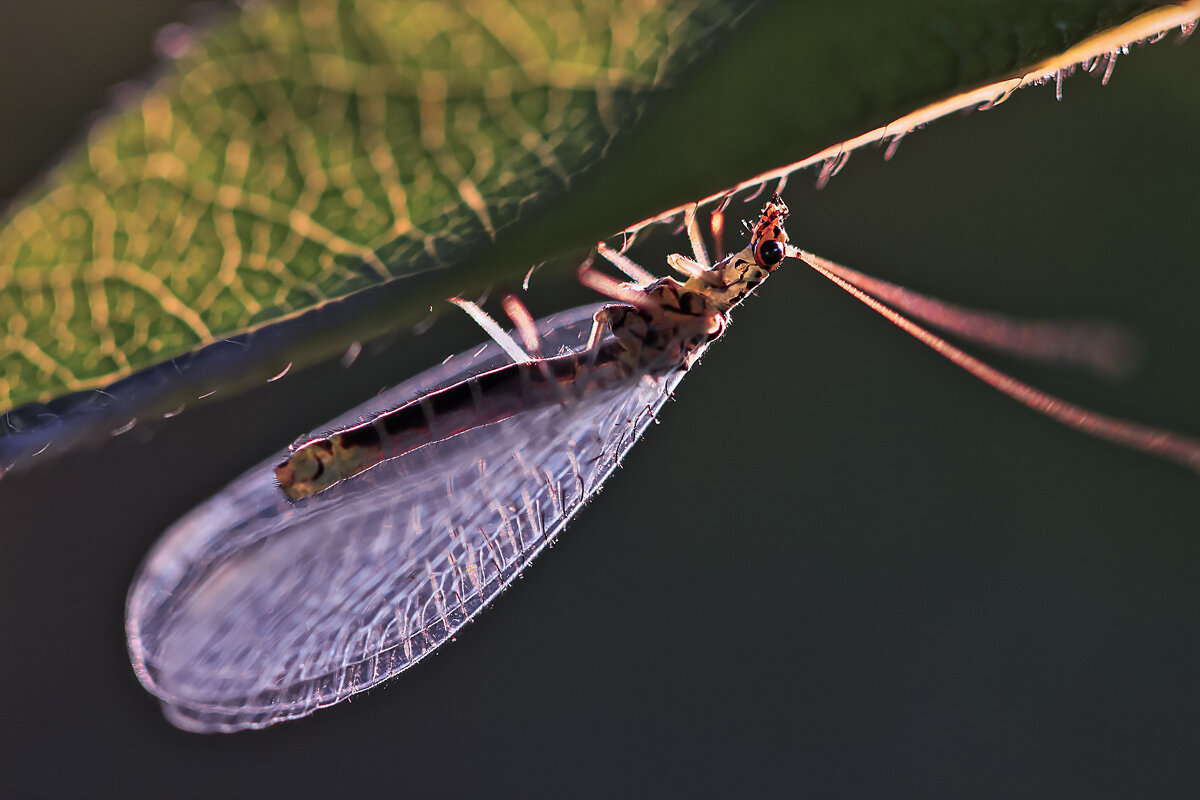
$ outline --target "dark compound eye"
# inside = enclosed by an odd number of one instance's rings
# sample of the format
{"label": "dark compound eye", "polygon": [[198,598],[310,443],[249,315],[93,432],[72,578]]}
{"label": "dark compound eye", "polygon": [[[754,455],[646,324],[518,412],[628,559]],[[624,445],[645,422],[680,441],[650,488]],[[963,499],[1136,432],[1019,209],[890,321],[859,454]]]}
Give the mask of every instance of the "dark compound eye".
{"label": "dark compound eye", "polygon": [[778,265],[784,258],[786,251],[785,245],[781,241],[774,239],[767,239],[760,243],[756,249],[756,260],[760,266],[769,268]]}

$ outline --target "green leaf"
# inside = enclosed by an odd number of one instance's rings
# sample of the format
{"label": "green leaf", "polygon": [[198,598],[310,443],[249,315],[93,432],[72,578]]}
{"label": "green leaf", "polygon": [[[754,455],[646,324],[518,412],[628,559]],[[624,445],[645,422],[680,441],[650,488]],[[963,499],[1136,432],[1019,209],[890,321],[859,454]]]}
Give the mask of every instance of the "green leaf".
{"label": "green leaf", "polygon": [[1098,5],[1005,2],[977,6],[946,0],[910,4],[762,3],[751,7],[718,0],[595,3],[361,2],[260,4],[198,29],[170,28],[161,40],[173,57],[145,92],[128,92],[120,109],[91,126],[83,143],[0,221],[0,321],[8,332],[0,358],[0,408],[99,386],[235,336],[246,351],[175,363],[121,393],[115,408],[88,396],[51,410],[78,418],[85,400],[97,431],[175,408],[218,389],[226,394],[422,320],[432,304],[451,293],[474,293],[562,253],[582,254],[595,239],[669,206],[717,191],[753,173],[795,160],[947,94],[1014,71],[1154,4],[1115,1]]}
{"label": "green leaf", "polygon": [[678,76],[708,30],[731,17],[731,9],[707,0],[631,6],[617,1],[574,8],[534,2],[516,8],[486,0],[466,4],[369,2],[257,5],[206,31],[176,28],[165,32],[163,49],[178,55],[146,91],[127,98],[123,108],[97,124],[42,188],[6,214],[0,234],[0,310],[11,335],[0,361],[0,407],[111,382],[143,367],[379,283],[445,267],[486,248],[498,232],[566,190],[571,179],[596,161],[618,132],[630,128],[655,89]]}

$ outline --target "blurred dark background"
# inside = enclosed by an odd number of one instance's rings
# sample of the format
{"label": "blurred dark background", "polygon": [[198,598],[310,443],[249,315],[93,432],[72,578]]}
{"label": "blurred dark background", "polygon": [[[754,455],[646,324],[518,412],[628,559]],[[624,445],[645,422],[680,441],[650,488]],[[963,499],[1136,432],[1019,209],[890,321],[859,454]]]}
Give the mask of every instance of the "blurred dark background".
{"label": "blurred dark background", "polygon": [[[266,732],[204,738],[171,729],[129,670],[122,629],[124,593],[143,553],[173,519],[294,436],[342,410],[320,387],[341,380],[365,396],[480,340],[471,324],[448,316],[419,338],[404,335],[347,371],[330,364],[246,397],[185,414],[148,437],[134,435],[0,483],[1,792],[6,796],[1002,796],[1196,796],[1200,791],[1200,509],[1196,475],[1063,429],[986,388],[800,266],[790,266],[753,299],[602,493],[516,587],[438,656],[370,695]],[[1061,104],[1050,87],[1026,90],[993,111],[953,117],[907,138],[890,164],[876,151],[860,152],[822,192],[803,174],[788,184],[792,238],[802,246],[853,267],[956,302],[1030,316],[1091,316],[1126,322],[1145,337],[1143,367],[1123,384],[997,360],[1024,379],[1103,410],[1200,436],[1200,273],[1195,245],[1200,208],[1200,41],[1173,47],[1170,40],[1120,58],[1109,87],[1088,75],[1067,80]],[[178,17],[182,2],[0,4],[0,199],[9,199],[77,135],[117,81],[151,68],[153,31]],[[550,275],[527,298],[542,313],[586,296]],[[634,254],[661,273],[660,247],[684,249],[684,241],[663,239]]]}

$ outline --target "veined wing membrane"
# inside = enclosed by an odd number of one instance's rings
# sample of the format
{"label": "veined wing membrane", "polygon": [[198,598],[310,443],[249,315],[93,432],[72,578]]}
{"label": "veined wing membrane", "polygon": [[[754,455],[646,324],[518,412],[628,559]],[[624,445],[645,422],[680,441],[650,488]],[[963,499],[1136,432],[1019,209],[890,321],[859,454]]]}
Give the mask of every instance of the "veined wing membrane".
{"label": "veined wing membrane", "polygon": [[[293,504],[282,497],[272,469],[284,454],[273,456],[184,517],[160,540],[133,584],[126,612],[131,654],[140,680],[161,699],[175,725],[197,731],[230,731],[306,715],[401,672],[447,639],[496,597],[550,541],[597,488],[652,419],[683,371],[656,376],[636,375],[569,403],[536,408],[419,448]],[[505,362],[493,343],[480,352],[463,354],[334,421],[333,428],[351,424]],[[581,349],[589,332],[594,305],[563,313],[542,322],[547,352]]]}

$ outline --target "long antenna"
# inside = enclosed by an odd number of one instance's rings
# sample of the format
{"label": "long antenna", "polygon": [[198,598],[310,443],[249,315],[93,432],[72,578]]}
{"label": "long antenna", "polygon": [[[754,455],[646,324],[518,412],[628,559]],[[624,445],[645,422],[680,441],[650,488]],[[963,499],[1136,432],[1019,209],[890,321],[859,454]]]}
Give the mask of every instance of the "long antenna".
{"label": "long antenna", "polygon": [[950,361],[1001,392],[1037,412],[1074,429],[1113,443],[1176,462],[1200,474],[1200,440],[1179,434],[1093,411],[1036,389],[967,354],[882,302],[840,275],[854,273],[835,263],[790,246],[787,254],[802,260],[832,282],[882,316]]}
{"label": "long antenna", "polygon": [[1117,378],[1126,376],[1138,360],[1140,347],[1136,337],[1122,326],[1091,320],[1022,320],[995,313],[958,306],[823,260],[822,265],[832,273],[898,311],[944,332],[953,334],[967,341],[1024,359],[1062,366],[1082,367],[1109,378]]}

